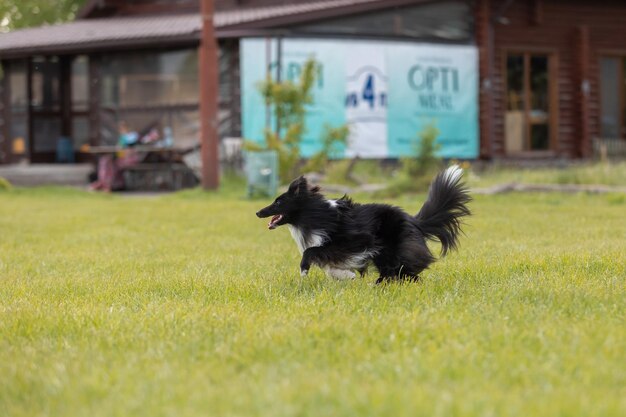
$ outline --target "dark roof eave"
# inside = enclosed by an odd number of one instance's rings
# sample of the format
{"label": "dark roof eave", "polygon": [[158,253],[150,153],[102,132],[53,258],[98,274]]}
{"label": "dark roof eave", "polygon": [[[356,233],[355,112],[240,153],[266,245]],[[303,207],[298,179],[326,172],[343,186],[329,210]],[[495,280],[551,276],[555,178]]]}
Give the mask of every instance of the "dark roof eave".
{"label": "dark roof eave", "polygon": [[219,27],[218,31],[230,32],[240,30],[269,29],[275,29],[281,26],[287,26],[318,21],[328,18],[338,18],[354,14],[372,12],[389,8],[407,6],[413,4],[420,4],[436,2],[440,0],[376,0],[370,2],[334,7],[303,13],[291,14],[263,19],[259,19],[251,22],[246,22]]}
{"label": "dark roof eave", "polygon": [[[373,12],[379,10],[416,4],[431,3],[439,0],[374,0],[361,3],[350,4],[311,11],[304,13],[293,13],[215,27],[217,37],[223,39],[277,33],[297,24],[313,22],[329,18],[336,18],[357,13]],[[35,55],[69,54],[90,53],[104,50],[145,49],[190,45],[198,45],[201,33],[197,30],[180,35],[171,35],[140,37],[121,40],[107,40],[51,45],[32,46],[12,49],[10,48],[0,51],[0,59],[12,59]],[[96,0],[87,3],[93,7],[97,7],[100,1]]]}
{"label": "dark roof eave", "polygon": [[3,50],[0,59],[4,60],[25,58],[36,55],[70,55],[87,54],[101,52],[108,52],[120,50],[139,49],[157,49],[177,47],[198,47],[200,40],[200,34],[196,34],[192,36],[182,36],[174,37],[170,36],[145,39],[136,39],[96,42],[85,44],[70,44],[54,46],[23,48],[13,50]]}
{"label": "dark roof eave", "polygon": [[[439,0],[372,0],[374,1],[363,3],[359,3],[337,7],[331,7],[313,12],[301,13],[282,16],[258,20],[253,22],[247,22],[221,27],[220,29],[228,30],[268,28],[278,25],[283,25],[296,24],[331,17],[340,17],[346,15],[357,13],[361,13],[394,7],[404,6],[412,4],[435,2]],[[88,0],[88,2],[81,8],[77,14],[77,19],[85,19],[98,7],[102,0]]]}

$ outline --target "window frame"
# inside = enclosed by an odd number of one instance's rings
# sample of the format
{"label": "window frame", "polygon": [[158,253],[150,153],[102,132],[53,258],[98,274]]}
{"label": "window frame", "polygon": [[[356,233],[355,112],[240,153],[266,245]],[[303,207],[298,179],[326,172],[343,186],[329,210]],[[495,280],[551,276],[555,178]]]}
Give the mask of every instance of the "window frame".
{"label": "window frame", "polygon": [[[552,154],[558,151],[558,142],[559,128],[558,73],[559,54],[557,50],[552,48],[522,47],[502,47],[501,70],[503,85],[503,100],[502,111],[505,115],[507,111],[508,81],[508,75],[507,60],[510,55],[519,55],[523,56],[524,62],[524,78],[523,82],[525,95],[524,100],[524,121],[525,127],[524,150],[520,152],[514,152],[513,155],[521,153],[535,155]],[[548,60],[548,93],[549,97],[548,120],[549,137],[548,148],[535,150],[531,149],[531,129],[530,112],[531,108],[530,101],[530,57],[534,55],[537,56],[547,56]]]}
{"label": "window frame", "polygon": [[602,79],[600,71],[601,71],[601,63],[602,59],[608,59],[612,58],[620,61],[618,80],[622,80],[622,82],[618,84],[620,109],[619,116],[619,133],[618,138],[607,138],[610,139],[617,139],[626,140],[626,51],[618,50],[599,50],[597,58],[598,100],[598,124],[599,136],[602,137],[602,120],[603,114],[601,90]]}

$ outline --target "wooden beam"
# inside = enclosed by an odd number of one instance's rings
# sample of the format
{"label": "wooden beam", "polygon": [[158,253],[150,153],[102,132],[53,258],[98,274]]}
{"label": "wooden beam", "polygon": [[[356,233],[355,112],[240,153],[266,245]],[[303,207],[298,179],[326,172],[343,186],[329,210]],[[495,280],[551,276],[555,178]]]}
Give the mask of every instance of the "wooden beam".
{"label": "wooden beam", "polygon": [[479,115],[480,143],[479,147],[480,157],[486,159],[494,156],[492,150],[494,145],[493,128],[493,88],[494,80],[493,65],[494,59],[493,28],[491,20],[490,7],[490,0],[479,0],[475,10],[475,34],[477,43],[479,47],[479,71],[480,81],[479,104]]}
{"label": "wooden beam", "polygon": [[624,54],[620,56],[619,65],[619,69],[617,74],[617,78],[619,86],[617,93],[619,94],[619,124],[618,126],[619,130],[617,136],[621,138],[626,138],[626,86],[624,81],[626,80],[626,71],[624,71],[624,66],[626,62]]}
{"label": "wooden beam", "polygon": [[72,60],[70,56],[60,56],[60,69],[59,73],[60,81],[59,87],[61,112],[61,135],[69,138],[73,141],[72,116],[72,97],[71,68]]}
{"label": "wooden beam", "polygon": [[202,169],[202,175],[201,182],[204,189],[213,191],[219,187],[219,160],[218,117],[219,74],[218,61],[218,47],[215,35],[213,18],[214,12],[214,0],[201,0],[202,28],[202,36],[199,51],[200,119],[201,130],[200,134]]}
{"label": "wooden beam", "polygon": [[590,91],[590,79],[589,66],[590,60],[589,31],[588,26],[582,25],[577,28],[577,33],[575,45],[575,50],[578,51],[578,96],[579,130],[578,145],[576,150],[579,156],[584,157],[589,157],[592,151],[592,147],[590,131],[590,113],[589,109]]}
{"label": "wooden beam", "polygon": [[101,145],[101,138],[100,134],[101,130],[101,80],[100,76],[101,62],[101,56],[98,54],[91,54],[89,57],[88,71],[89,75],[89,143],[92,146],[96,146]]}
{"label": "wooden beam", "polygon": [[557,52],[548,55],[548,69],[549,117],[548,121],[549,125],[549,131],[550,149],[556,152],[557,155],[560,155],[562,151],[562,144],[559,137],[560,121],[559,90],[559,57]]}
{"label": "wooden beam", "polygon": [[9,79],[10,71],[10,61],[2,61],[0,64],[0,71],[4,75],[0,81],[0,164],[8,163],[11,157],[10,119],[10,83]]}
{"label": "wooden beam", "polygon": [[28,159],[32,162],[34,151],[35,150],[33,132],[34,134],[33,111],[32,103],[33,101],[33,58],[31,57],[27,59],[27,128],[27,132],[28,138],[25,138],[28,143]]}
{"label": "wooden beam", "polygon": [[523,53],[523,72],[524,110],[524,117],[525,135],[524,144],[525,142],[524,150],[527,151],[532,150],[532,125],[530,122],[531,104],[530,100],[531,92],[531,88],[530,71],[531,73],[530,57],[530,53]]}

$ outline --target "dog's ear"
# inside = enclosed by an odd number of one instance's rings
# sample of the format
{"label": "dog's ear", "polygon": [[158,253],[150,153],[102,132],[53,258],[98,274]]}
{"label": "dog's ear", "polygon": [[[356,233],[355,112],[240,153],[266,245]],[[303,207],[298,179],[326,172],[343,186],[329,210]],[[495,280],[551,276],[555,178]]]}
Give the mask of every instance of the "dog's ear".
{"label": "dog's ear", "polygon": [[300,177],[294,180],[290,185],[288,191],[289,194],[296,195],[307,191],[308,183],[305,177],[304,176],[300,176]]}
{"label": "dog's ear", "polygon": [[320,191],[320,186],[313,186],[309,185],[308,181],[304,176],[300,176],[300,177],[294,180],[289,186],[288,193],[296,196],[305,193],[310,194],[314,194]]}

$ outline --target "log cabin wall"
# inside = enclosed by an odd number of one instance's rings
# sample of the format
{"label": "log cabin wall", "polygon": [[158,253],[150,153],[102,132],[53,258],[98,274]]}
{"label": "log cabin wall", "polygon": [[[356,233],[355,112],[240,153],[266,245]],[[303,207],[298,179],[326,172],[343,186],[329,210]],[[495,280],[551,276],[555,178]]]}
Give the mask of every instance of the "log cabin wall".
{"label": "log cabin wall", "polygon": [[[582,157],[590,155],[592,138],[600,136],[600,100],[599,59],[606,54],[626,55],[626,3],[620,0],[536,0],[530,1],[512,0],[477,0],[476,15],[477,42],[481,51],[481,151],[483,157],[496,157],[513,156],[505,149],[505,114],[507,110],[507,53],[550,54],[553,58],[550,79],[554,92],[554,101],[551,110],[555,129],[549,151],[540,154],[544,156]],[[493,44],[491,52],[489,46],[489,27],[491,23],[493,32]],[[493,76],[489,79],[489,63],[491,59]],[[487,10],[491,16],[484,16]]]}

